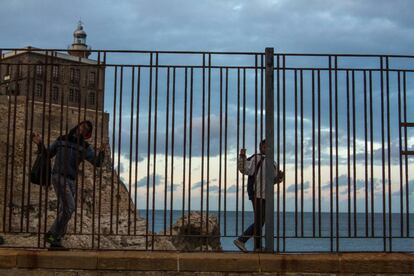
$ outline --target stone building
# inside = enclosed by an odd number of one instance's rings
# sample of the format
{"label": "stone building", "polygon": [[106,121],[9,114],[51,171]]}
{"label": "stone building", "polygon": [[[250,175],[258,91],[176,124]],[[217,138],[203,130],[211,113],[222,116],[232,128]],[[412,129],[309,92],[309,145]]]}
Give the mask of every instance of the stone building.
{"label": "stone building", "polygon": [[89,59],[91,52],[86,43],[87,34],[83,29],[82,23],[80,21],[77,27],[73,34],[73,42],[67,53],[37,50],[36,48],[30,47],[20,50],[1,53],[0,58],[0,95],[11,95],[26,96],[38,102],[45,102],[53,104],[69,106],[85,109],[102,110],[104,85],[104,67],[100,65],[97,60]]}

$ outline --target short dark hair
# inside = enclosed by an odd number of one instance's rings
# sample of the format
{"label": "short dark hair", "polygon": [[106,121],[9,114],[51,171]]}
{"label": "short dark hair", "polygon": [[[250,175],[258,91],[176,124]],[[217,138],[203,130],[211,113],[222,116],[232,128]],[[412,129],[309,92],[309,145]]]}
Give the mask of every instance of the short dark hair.
{"label": "short dark hair", "polygon": [[87,120],[83,121],[77,126],[80,126],[82,124],[86,124],[88,129],[89,130],[87,136],[86,134],[85,138],[88,139],[91,137],[93,129],[93,125],[91,121]]}

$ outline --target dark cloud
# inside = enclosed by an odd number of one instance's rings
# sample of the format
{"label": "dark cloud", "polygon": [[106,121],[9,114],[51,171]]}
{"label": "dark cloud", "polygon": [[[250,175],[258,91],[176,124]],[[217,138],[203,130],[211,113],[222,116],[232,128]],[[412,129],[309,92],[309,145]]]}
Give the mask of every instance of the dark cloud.
{"label": "dark cloud", "polygon": [[[149,184],[151,188],[153,184],[153,175],[148,176],[150,177],[146,176],[137,181],[137,187],[145,187],[147,185],[147,181],[149,180]],[[162,183],[162,179],[163,179],[161,175],[156,174],[155,177],[155,184],[156,186]]]}
{"label": "dark cloud", "polygon": [[[346,186],[350,185],[352,191],[354,186],[354,181],[352,177],[348,177],[347,175],[343,174],[338,177],[338,180],[335,176],[333,179],[332,185],[334,190],[336,186],[337,181],[338,183],[338,187],[348,187]],[[366,183],[365,179],[356,179],[355,186],[356,186],[356,190],[359,190],[365,188]],[[373,181],[374,189],[381,185],[382,184],[382,180],[374,177]],[[330,189],[330,182],[327,182],[329,183],[325,183],[322,187],[322,190],[326,190]],[[369,176],[367,184],[370,190],[372,180]],[[388,181],[386,178],[385,182],[388,183]]]}
{"label": "dark cloud", "polygon": [[[202,183],[203,182],[199,181],[197,182],[192,184],[191,188],[194,189],[200,188]],[[210,190],[213,185],[214,187],[214,183],[218,180],[214,178],[215,179],[211,179],[210,182]],[[203,183],[205,189],[206,189],[207,181],[208,180],[204,180]]]}
{"label": "dark cloud", "polygon": [[[295,185],[293,184],[289,186],[288,187],[286,190],[287,193],[294,193],[295,191]],[[303,189],[304,191],[308,190],[310,186],[310,182],[308,181],[307,181],[303,183]],[[298,183],[297,187],[297,191],[299,192],[301,191],[301,187],[302,187],[301,183]]]}

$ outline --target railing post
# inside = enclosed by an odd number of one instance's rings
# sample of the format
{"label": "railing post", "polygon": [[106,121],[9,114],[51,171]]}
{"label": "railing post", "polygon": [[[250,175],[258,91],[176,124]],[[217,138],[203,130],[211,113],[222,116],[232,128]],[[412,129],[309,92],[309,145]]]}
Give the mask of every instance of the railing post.
{"label": "railing post", "polygon": [[265,96],[266,104],[265,110],[266,114],[266,129],[265,127],[266,135],[266,157],[265,161],[266,171],[265,180],[266,178],[265,189],[266,193],[265,198],[266,201],[265,206],[265,248],[266,252],[274,252],[274,241],[273,237],[274,233],[274,218],[273,214],[274,206],[274,188],[273,184],[274,174],[274,48],[266,48],[265,51],[266,70],[265,75],[265,86],[266,92]]}

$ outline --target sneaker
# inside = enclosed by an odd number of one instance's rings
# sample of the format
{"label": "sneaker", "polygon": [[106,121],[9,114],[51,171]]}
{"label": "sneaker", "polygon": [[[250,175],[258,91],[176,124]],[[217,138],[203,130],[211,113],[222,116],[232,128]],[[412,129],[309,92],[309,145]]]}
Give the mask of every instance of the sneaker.
{"label": "sneaker", "polygon": [[247,250],[245,246],[245,245],[246,244],[241,241],[237,239],[236,238],[233,242],[236,247],[243,252],[247,252]]}
{"label": "sneaker", "polygon": [[62,247],[61,243],[61,239],[58,238],[50,232],[47,232],[44,237],[46,242],[50,244],[51,246],[54,245],[54,247]]}

